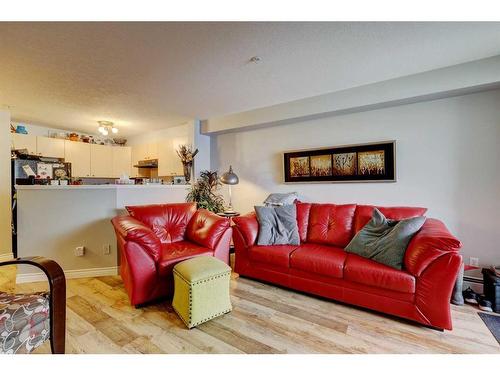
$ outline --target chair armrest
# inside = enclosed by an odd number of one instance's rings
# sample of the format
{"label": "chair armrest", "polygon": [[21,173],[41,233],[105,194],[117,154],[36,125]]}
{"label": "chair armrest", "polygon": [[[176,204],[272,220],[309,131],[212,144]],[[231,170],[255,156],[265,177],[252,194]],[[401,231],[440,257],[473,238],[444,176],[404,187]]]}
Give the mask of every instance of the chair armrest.
{"label": "chair armrest", "polygon": [[252,212],[245,215],[233,218],[233,221],[235,225],[235,229],[241,234],[242,240],[243,245],[247,248],[254,245],[256,243],[259,227],[255,212]]}
{"label": "chair armrest", "polygon": [[49,312],[50,322],[50,339],[52,352],[56,354],[63,354],[65,351],[65,335],[66,313],[66,281],[64,272],[57,262],[52,260],[38,256],[12,259],[8,261],[0,262],[0,266],[23,264],[34,266],[42,270],[48,278],[50,292],[49,297],[50,310]]}
{"label": "chair armrest", "polygon": [[406,270],[416,277],[420,276],[430,264],[443,255],[450,253],[457,253],[461,246],[461,242],[451,234],[443,223],[436,219],[428,218],[418,233],[412,239],[409,244],[404,257],[404,266]]}
{"label": "chair armrest", "polygon": [[122,237],[126,241],[136,242],[156,263],[158,261],[161,253],[161,242],[154,232],[147,225],[130,216],[126,215],[124,216],[118,216],[112,219],[111,221],[117,235]]}
{"label": "chair armrest", "polygon": [[190,220],[186,229],[186,235],[187,239],[200,245],[208,248],[214,251],[220,239],[230,227],[230,223],[229,219],[220,216],[205,209],[198,209]]}

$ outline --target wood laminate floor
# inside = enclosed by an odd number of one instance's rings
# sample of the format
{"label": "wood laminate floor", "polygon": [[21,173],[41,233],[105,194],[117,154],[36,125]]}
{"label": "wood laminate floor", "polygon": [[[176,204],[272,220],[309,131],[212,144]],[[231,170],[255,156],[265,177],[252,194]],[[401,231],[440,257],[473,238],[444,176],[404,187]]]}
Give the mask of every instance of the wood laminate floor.
{"label": "wood laminate floor", "polygon": [[[294,292],[259,282],[234,276],[231,281],[232,312],[188,331],[167,302],[138,309],[131,307],[120,277],[114,276],[67,280],[67,353],[296,353],[500,353],[500,346],[477,314],[478,310],[470,306],[452,307],[454,331],[440,332],[392,317]],[[1,267],[0,272],[0,289],[9,292],[25,292],[47,289],[47,283],[14,284],[16,267]],[[50,353],[49,342],[37,349],[35,353]]]}

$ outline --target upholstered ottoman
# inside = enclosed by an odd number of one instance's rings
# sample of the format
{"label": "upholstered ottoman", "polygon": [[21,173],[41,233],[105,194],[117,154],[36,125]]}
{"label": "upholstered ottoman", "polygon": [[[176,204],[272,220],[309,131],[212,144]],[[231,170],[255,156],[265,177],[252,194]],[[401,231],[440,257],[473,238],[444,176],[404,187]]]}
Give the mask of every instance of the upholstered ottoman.
{"label": "upholstered ottoman", "polygon": [[174,267],[173,272],[175,288],[172,306],[176,312],[188,328],[192,328],[202,323],[224,314],[232,310],[229,293],[230,279],[231,269],[228,265],[214,257],[208,256],[199,256],[179,263]]}

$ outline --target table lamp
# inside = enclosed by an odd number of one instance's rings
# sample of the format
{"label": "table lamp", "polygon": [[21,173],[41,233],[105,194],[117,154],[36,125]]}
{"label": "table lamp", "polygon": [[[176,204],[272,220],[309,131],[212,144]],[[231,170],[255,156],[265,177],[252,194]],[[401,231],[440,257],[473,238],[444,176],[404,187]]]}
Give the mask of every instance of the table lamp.
{"label": "table lamp", "polygon": [[227,208],[225,209],[224,213],[229,214],[235,213],[235,212],[232,206],[232,193],[231,186],[239,183],[239,179],[237,175],[233,172],[232,166],[230,166],[229,171],[225,173],[220,177],[220,181],[224,184],[228,185],[229,191],[229,204]]}

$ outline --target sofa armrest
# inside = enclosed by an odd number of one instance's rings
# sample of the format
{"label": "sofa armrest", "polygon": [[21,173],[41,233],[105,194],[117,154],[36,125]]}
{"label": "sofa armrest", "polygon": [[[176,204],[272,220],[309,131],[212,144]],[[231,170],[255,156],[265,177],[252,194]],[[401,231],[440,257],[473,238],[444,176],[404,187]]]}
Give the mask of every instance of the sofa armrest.
{"label": "sofa armrest", "polygon": [[205,209],[199,209],[192,217],[187,225],[186,234],[186,238],[191,241],[214,251],[220,239],[230,227],[230,223],[229,220]]}
{"label": "sofa armrest", "polygon": [[427,322],[429,326],[451,330],[452,326],[450,303],[451,296],[460,267],[462,267],[462,258],[457,252],[451,251],[438,257],[431,261],[422,273],[416,280],[415,304],[418,311]]}
{"label": "sofa armrest", "polygon": [[257,239],[259,227],[255,212],[252,212],[245,215],[238,217],[233,218],[233,223],[234,221],[236,231],[241,235],[241,243],[247,248],[255,245]]}
{"label": "sofa armrest", "polygon": [[126,215],[124,216],[118,216],[112,219],[111,221],[115,229],[117,236],[121,236],[127,242],[131,241],[136,243],[156,262],[158,261],[161,253],[161,242],[151,229],[138,220],[130,216]]}
{"label": "sofa armrest", "polygon": [[428,218],[418,233],[412,239],[407,248],[404,259],[404,266],[406,270],[416,277],[420,276],[432,262],[446,254],[451,253],[457,253],[461,246],[461,242],[453,236],[442,222],[436,219]]}

